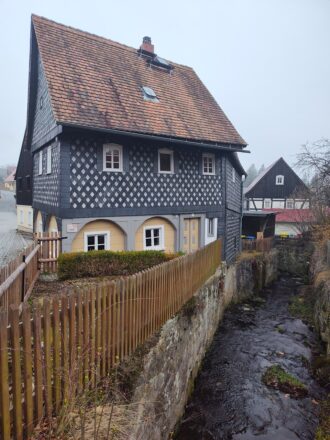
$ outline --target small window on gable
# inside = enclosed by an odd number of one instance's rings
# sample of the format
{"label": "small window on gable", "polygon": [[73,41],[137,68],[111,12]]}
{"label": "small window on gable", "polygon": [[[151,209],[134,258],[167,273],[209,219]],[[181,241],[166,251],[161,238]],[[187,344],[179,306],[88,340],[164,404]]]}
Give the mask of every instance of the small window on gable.
{"label": "small window on gable", "polygon": [[147,250],[164,250],[164,227],[165,226],[161,225],[159,226],[145,227],[144,230],[144,249]]}
{"label": "small window on gable", "polygon": [[215,158],[214,154],[207,153],[203,153],[202,157],[203,163],[203,174],[206,175],[214,175],[215,173]]}
{"label": "small window on gable", "polygon": [[47,174],[50,174],[52,170],[52,147],[50,146],[48,146],[47,151]]}
{"label": "small window on gable", "polygon": [[104,144],[103,147],[103,169],[104,171],[108,171],[121,172],[123,169],[123,160],[122,147],[121,145],[113,144]]}
{"label": "small window on gable", "polygon": [[282,175],[277,175],[276,178],[276,185],[284,185],[284,176]]}
{"label": "small window on gable", "polygon": [[164,149],[159,149],[158,152],[158,172],[161,173],[169,174],[174,173],[174,161],[173,152],[172,150]]}
{"label": "small window on gable", "polygon": [[42,149],[39,153],[39,157],[38,170],[38,174],[41,175],[42,175],[43,171],[43,154]]}
{"label": "small window on gable", "polygon": [[156,94],[152,88],[145,86],[143,86],[142,89],[144,100],[154,102],[159,102],[159,99],[158,99]]}

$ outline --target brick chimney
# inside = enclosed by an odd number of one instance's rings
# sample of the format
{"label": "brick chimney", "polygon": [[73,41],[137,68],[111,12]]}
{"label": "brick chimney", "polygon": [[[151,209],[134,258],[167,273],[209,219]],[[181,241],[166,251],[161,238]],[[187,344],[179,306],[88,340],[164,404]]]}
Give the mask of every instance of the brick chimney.
{"label": "brick chimney", "polygon": [[154,54],[154,46],[151,42],[151,38],[147,36],[146,36],[142,38],[144,39],[143,40],[141,45],[140,48],[141,51],[151,53],[149,54]]}

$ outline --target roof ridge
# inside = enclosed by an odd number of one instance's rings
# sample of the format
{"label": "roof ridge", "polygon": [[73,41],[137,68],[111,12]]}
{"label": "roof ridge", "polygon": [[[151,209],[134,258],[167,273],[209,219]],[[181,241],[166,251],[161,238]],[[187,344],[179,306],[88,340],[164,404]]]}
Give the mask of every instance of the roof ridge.
{"label": "roof ridge", "polygon": [[[109,38],[105,37],[86,31],[67,25],[60,23],[45,17],[34,14],[32,14],[31,17],[33,24],[35,20],[41,22],[46,22],[51,25],[57,28],[64,29],[69,32],[80,35],[83,35],[88,38],[91,38],[97,41],[109,44],[120,49],[126,50],[132,53],[137,53],[137,49],[133,47],[120,43]],[[167,60],[172,64],[176,66],[185,68],[193,70],[192,67],[175,62],[171,60]]]}
{"label": "roof ridge", "polygon": [[262,179],[273,167],[278,161],[282,159],[282,157],[281,157],[273,162],[255,177],[248,187],[244,190],[244,194],[246,194]]}

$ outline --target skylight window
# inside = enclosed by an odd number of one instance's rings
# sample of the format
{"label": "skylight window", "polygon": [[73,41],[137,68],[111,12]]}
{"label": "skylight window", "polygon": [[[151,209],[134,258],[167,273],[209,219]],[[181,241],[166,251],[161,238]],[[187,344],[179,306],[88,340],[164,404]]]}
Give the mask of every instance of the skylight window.
{"label": "skylight window", "polygon": [[155,102],[159,102],[159,101],[156,94],[152,88],[145,86],[143,86],[142,89],[144,97],[145,100]]}

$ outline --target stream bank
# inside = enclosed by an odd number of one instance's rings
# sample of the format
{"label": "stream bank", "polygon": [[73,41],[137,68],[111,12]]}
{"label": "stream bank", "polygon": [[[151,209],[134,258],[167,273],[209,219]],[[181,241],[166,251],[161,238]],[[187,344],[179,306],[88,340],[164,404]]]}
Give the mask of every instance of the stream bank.
{"label": "stream bank", "polygon": [[[272,440],[314,440],[320,409],[319,401],[325,397],[325,392],[313,377],[310,367],[313,355],[318,349],[318,338],[308,324],[290,314],[289,305],[292,299],[297,296],[304,287],[301,278],[283,274],[270,288],[265,289],[259,299],[253,298],[249,301],[235,305],[229,308],[221,325],[218,329],[208,352],[205,357],[199,374],[195,383],[195,389],[187,406],[176,436],[176,440],[249,440],[254,438]],[[308,396],[299,399],[267,386],[262,382],[262,375],[271,365],[279,365],[307,386]]]}

